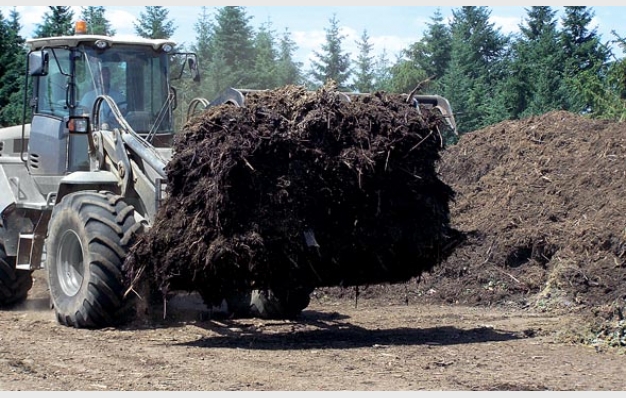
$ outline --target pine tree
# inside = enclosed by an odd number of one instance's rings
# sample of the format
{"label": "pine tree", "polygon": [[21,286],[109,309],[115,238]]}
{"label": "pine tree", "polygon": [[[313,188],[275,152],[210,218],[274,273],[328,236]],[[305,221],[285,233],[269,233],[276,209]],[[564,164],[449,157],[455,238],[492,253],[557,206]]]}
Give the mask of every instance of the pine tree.
{"label": "pine tree", "polygon": [[583,112],[588,113],[594,111],[594,103],[592,93],[595,87],[603,84],[598,82],[606,73],[607,62],[611,54],[608,45],[602,44],[595,28],[589,29],[595,13],[587,6],[566,6],[562,23],[563,27],[561,36],[566,56],[565,73],[569,87],[569,95],[573,99],[570,110],[574,112]]}
{"label": "pine tree", "polygon": [[42,24],[37,25],[34,34],[35,38],[58,36],[73,35],[73,20],[74,14],[70,6],[48,6],[50,10],[44,14],[44,20]]}
{"label": "pine tree", "polygon": [[615,31],[611,31],[614,38],[613,42],[622,52],[622,56],[618,57],[608,64],[606,77],[604,83],[601,88],[594,91],[593,96],[595,106],[594,117],[605,119],[617,120],[621,122],[626,121],[626,58],[623,56],[626,55],[626,39],[619,36]]}
{"label": "pine tree", "polygon": [[313,79],[313,84],[321,86],[325,84],[330,80],[334,81],[340,89],[345,89],[351,76],[352,72],[350,68],[350,54],[342,52],[342,43],[345,38],[340,32],[338,20],[335,15],[329,20],[330,26],[325,29],[326,35],[326,41],[322,46],[322,52],[314,51],[314,54],[317,60],[311,60],[312,66],[310,75]]}
{"label": "pine tree", "polygon": [[105,16],[106,10],[104,6],[88,6],[86,7],[82,7],[81,16],[80,16],[87,24],[89,34],[97,35],[112,36],[116,33],[111,24]]}
{"label": "pine tree", "polygon": [[241,69],[250,70],[253,64],[254,56],[254,32],[250,24],[251,17],[247,15],[245,8],[237,6],[227,6],[217,10],[215,33],[216,50],[229,66],[235,69]]}
{"label": "pine tree", "polygon": [[301,71],[303,63],[294,61],[294,54],[297,50],[297,46],[291,38],[291,33],[288,28],[286,28],[279,42],[279,46],[277,68],[277,83],[279,86],[290,85],[300,85],[304,83]]}
{"label": "pine tree", "polygon": [[540,115],[552,110],[569,108],[563,77],[565,55],[560,44],[559,35],[555,13],[549,6],[533,6],[528,12],[527,26],[520,26],[523,36],[522,41],[517,44],[517,53],[516,61],[522,70],[520,76],[526,79],[530,86],[522,113],[514,116]]}
{"label": "pine tree", "polygon": [[597,28],[590,28],[590,25],[595,15],[593,11],[586,6],[565,6],[565,14],[562,20],[562,35],[563,43],[568,60],[567,65],[567,72],[572,75],[579,71],[592,69],[596,67],[596,61],[606,61],[610,51],[601,43],[600,38],[597,33]]}
{"label": "pine tree", "polygon": [[391,81],[391,90],[398,92],[409,92],[420,86],[422,92],[433,94],[439,92],[437,79],[441,78],[447,69],[450,61],[451,45],[452,39],[449,27],[443,23],[444,19],[439,8],[431,18],[432,22],[427,24],[427,28],[421,40],[412,44],[401,52],[396,63],[391,69],[392,76]]}
{"label": "pine tree", "polygon": [[452,41],[451,37],[450,28],[443,23],[444,19],[439,8],[431,18],[432,22],[427,24],[428,28],[425,30],[422,40],[411,45],[402,53],[404,57],[412,62],[416,69],[423,71],[423,75],[427,76],[433,81],[429,86],[429,91],[437,92],[437,79],[439,79],[444,75],[450,61],[451,46]]}
{"label": "pine tree", "polygon": [[[0,115],[7,105],[10,94],[10,89],[4,85],[6,79],[7,73],[10,68],[9,64],[10,60],[7,56],[9,51],[10,39],[10,31],[8,21],[5,20],[1,10],[0,12],[0,85],[0,109]],[[5,126],[6,124],[2,121],[0,116],[0,126]]]}
{"label": "pine tree", "polygon": [[260,26],[254,40],[255,56],[253,69],[254,75],[250,86],[249,87],[253,89],[271,89],[276,88],[278,84],[277,77],[277,60],[278,56],[276,48],[274,32],[270,21]]}
{"label": "pine tree", "polygon": [[218,9],[216,13],[214,35],[213,58],[211,69],[211,78],[217,79],[213,87],[221,91],[229,87],[245,87],[253,84],[253,69],[255,57],[254,40],[254,32],[250,24],[251,17],[247,15],[245,7],[235,6],[226,6]]}
{"label": "pine tree", "polygon": [[526,10],[527,13],[523,23],[519,25],[520,31],[519,37],[513,42],[511,56],[507,66],[509,72],[508,76],[500,87],[499,97],[506,104],[506,119],[516,119],[533,115],[539,115],[555,109],[567,109],[568,100],[566,95],[563,76],[564,64],[564,55],[557,28],[556,12],[550,6],[534,6]]}
{"label": "pine tree", "polygon": [[191,51],[197,54],[199,70],[202,76],[202,79],[199,87],[194,87],[193,91],[195,97],[212,97],[218,93],[211,92],[210,85],[210,78],[209,69],[214,57],[214,33],[215,27],[211,16],[208,11],[207,7],[203,7],[195,26],[196,37],[195,41],[191,46]]}
{"label": "pine tree", "polygon": [[25,109],[27,118],[30,113],[30,109],[25,107],[24,101],[25,87],[24,89],[25,79],[24,73],[26,58],[26,52],[24,46],[25,40],[21,37],[19,33],[22,27],[20,21],[20,16],[14,7],[11,11],[9,20],[5,20],[0,13],[0,118],[0,126],[8,126],[22,124]]}
{"label": "pine tree", "polygon": [[361,38],[356,43],[359,50],[355,72],[355,78],[354,87],[357,92],[366,93],[372,92],[374,90],[375,82],[375,58],[372,54],[373,46],[370,42],[370,38],[366,29],[362,33]]}
{"label": "pine tree", "polygon": [[486,6],[464,6],[459,9],[453,10],[453,19],[450,25],[452,41],[449,65],[441,81],[442,93],[451,103],[456,112],[456,117],[460,132],[473,131],[486,126],[489,122],[497,119],[503,107],[488,103],[497,97],[497,90],[506,75],[503,62],[509,43],[509,38],[505,36],[489,22],[490,12]]}
{"label": "pine tree", "polygon": [[140,37],[151,39],[169,39],[174,35],[176,28],[173,21],[168,20],[169,13],[168,9],[161,6],[145,6],[145,12],[141,12],[139,20],[134,23],[135,31]]}
{"label": "pine tree", "polygon": [[386,49],[383,50],[376,60],[375,67],[375,74],[376,90],[391,91],[391,78],[392,80],[391,69],[392,67]]}
{"label": "pine tree", "polygon": [[428,81],[428,77],[423,69],[418,68],[415,62],[405,57],[399,57],[396,62],[391,68],[390,91],[398,93],[409,93],[419,86],[423,86]]}
{"label": "pine tree", "polygon": [[194,24],[196,34],[195,43],[191,45],[192,51],[196,53],[199,59],[199,63],[202,64],[211,61],[212,53],[211,45],[212,45],[215,27],[211,16],[208,12],[207,7],[203,6],[199,17],[195,25]]}

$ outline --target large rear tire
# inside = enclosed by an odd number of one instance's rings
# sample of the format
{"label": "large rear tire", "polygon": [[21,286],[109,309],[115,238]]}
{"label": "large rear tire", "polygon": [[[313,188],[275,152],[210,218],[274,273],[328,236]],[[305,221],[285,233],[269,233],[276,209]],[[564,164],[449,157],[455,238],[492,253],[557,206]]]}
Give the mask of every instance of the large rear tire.
{"label": "large rear tire", "polygon": [[53,210],[49,227],[47,246],[47,267],[51,299],[59,323],[69,327],[94,329],[118,325],[128,320],[124,315],[129,304],[124,298],[126,288],[122,268],[126,256],[141,225],[135,221],[135,210],[120,197],[109,192],[77,192],[64,197]]}
{"label": "large rear tire", "polygon": [[0,307],[6,308],[17,305],[25,301],[29,292],[33,285],[32,271],[28,271],[16,270],[15,263],[15,258],[8,257],[3,245],[0,241]]}

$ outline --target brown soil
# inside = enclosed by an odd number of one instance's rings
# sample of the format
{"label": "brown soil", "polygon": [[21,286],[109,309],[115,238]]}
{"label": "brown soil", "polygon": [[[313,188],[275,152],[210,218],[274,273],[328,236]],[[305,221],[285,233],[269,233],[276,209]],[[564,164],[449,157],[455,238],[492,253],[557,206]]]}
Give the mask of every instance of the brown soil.
{"label": "brown soil", "polygon": [[593,345],[582,344],[566,339],[568,329],[580,320],[573,314],[511,308],[421,304],[413,302],[398,304],[396,294],[354,301],[315,293],[311,304],[297,321],[266,321],[255,319],[225,321],[207,320],[194,295],[170,303],[167,321],[156,319],[114,329],[90,330],[67,328],[58,324],[48,306],[45,277],[38,270],[36,284],[26,307],[0,313],[0,390],[115,391],[317,391],[328,390],[399,391],[403,390],[520,391],[550,390],[555,391],[624,391],[626,364],[623,352],[603,344]]}
{"label": "brown soil", "polygon": [[452,226],[467,234],[468,240],[434,269],[405,283],[344,288],[330,287],[315,289],[311,303],[299,319],[288,321],[266,321],[257,319],[215,320],[195,295],[176,297],[166,304],[167,317],[140,320],[125,327],[91,331],[58,326],[48,305],[45,274],[38,270],[35,286],[24,308],[0,312],[0,390],[501,390],[588,390],[625,391],[625,323],[626,276],[624,254],[626,201],[624,197],[626,147],[623,135],[625,124],[593,121],[567,113],[557,112],[525,120],[506,122],[463,136],[460,142],[444,151],[439,168],[442,178],[458,193],[450,208]]}

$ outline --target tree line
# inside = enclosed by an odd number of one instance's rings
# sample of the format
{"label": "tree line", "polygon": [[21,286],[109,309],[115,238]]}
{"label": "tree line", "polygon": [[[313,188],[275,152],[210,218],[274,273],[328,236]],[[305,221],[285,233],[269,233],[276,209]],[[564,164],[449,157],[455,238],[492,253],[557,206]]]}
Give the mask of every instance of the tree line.
{"label": "tree line", "polygon": [[[202,7],[195,26],[194,41],[179,50],[196,52],[203,78],[199,86],[188,85],[179,91],[179,104],[184,105],[195,97],[213,98],[227,88],[270,89],[292,84],[315,89],[332,79],[342,90],[357,92],[381,91],[407,93],[419,88],[421,93],[441,95],[450,101],[461,133],[473,131],[504,120],[512,120],[557,110],[564,110],[604,119],[623,120],[626,115],[626,62],[614,49],[625,51],[626,40],[613,31],[611,40],[605,41],[591,24],[595,15],[592,6],[565,6],[561,16],[550,6],[529,6],[516,34],[504,34],[490,21],[491,11],[488,6],[462,6],[452,10],[452,16],[447,22],[439,9],[432,15],[422,38],[392,57],[385,52],[376,56],[368,31],[364,29],[357,42],[357,55],[345,51],[346,37],[341,34],[340,22],[335,15],[330,16],[325,31],[325,42],[314,53],[308,70],[293,57],[298,48],[289,29],[277,33],[269,21],[256,28],[251,23],[252,18],[244,6],[226,6],[213,9]],[[20,36],[20,16],[14,8],[6,18],[0,12],[0,126],[21,124],[25,95],[22,87],[25,65],[25,39]],[[77,16],[69,6],[50,6],[41,23],[37,25],[33,37],[72,35],[74,20],[86,20],[91,34],[115,35],[104,6],[85,6]],[[144,38],[167,39],[174,35],[177,27],[164,6],[145,6],[134,25],[136,35]]]}

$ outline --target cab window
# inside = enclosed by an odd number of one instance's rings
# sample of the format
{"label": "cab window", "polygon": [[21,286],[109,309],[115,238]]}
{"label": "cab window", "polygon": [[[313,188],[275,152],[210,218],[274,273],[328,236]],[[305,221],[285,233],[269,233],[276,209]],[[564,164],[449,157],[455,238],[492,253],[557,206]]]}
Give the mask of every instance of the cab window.
{"label": "cab window", "polygon": [[55,50],[54,54],[50,53],[50,60],[47,75],[38,77],[37,90],[37,113],[53,115],[62,118],[69,115],[69,110],[67,104],[67,91],[69,80],[68,71],[70,70],[69,65],[69,51],[63,50]]}

